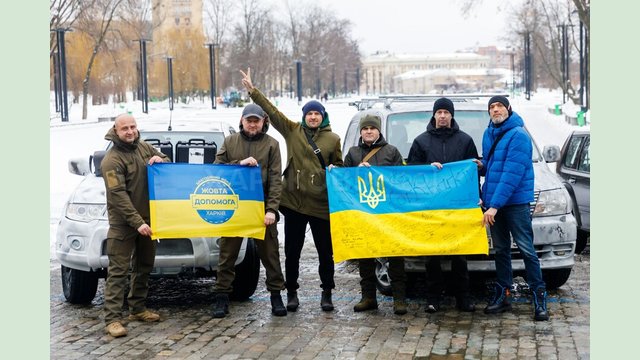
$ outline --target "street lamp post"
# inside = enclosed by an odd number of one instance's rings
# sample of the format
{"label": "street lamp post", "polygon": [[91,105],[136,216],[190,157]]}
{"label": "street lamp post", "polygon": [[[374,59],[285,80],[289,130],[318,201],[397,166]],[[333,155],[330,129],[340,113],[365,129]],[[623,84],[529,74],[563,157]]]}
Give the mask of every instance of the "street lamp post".
{"label": "street lamp post", "polygon": [[347,71],[345,68],[344,73],[344,91],[345,97],[347,97],[348,91],[347,75]]}
{"label": "street lamp post", "polygon": [[511,63],[512,79],[512,85],[511,87],[512,97],[515,97],[515,59],[514,61],[515,53],[515,49],[513,49],[510,54]]}
{"label": "street lamp post", "polygon": [[525,31],[524,36],[524,74],[525,96],[526,100],[530,100],[532,84],[532,62],[530,44],[530,33]]}
{"label": "street lamp post", "polygon": [[168,86],[168,94],[169,108],[171,112],[173,110],[174,98],[173,80],[172,69],[172,57],[168,56],[166,59],[167,60],[167,64]]}
{"label": "street lamp post", "polygon": [[293,98],[292,78],[292,67],[290,66],[288,67],[289,73],[289,98]]}
{"label": "street lamp post", "polygon": [[142,111],[144,113],[148,113],[148,86],[147,77],[146,46],[146,42],[151,40],[141,38],[137,40],[132,40],[140,43],[140,69],[141,89]]}
{"label": "street lamp post", "polygon": [[335,85],[336,87],[335,80],[335,70],[336,66],[335,64],[336,63],[332,64],[332,82],[331,84],[332,98],[335,98],[336,92],[336,90]]}
{"label": "street lamp post", "polygon": [[295,62],[296,66],[297,86],[297,95],[298,105],[300,105],[302,100],[302,71],[301,60],[296,60]]}
{"label": "street lamp post", "polygon": [[321,98],[321,88],[320,69],[320,64],[316,64],[316,98]]}
{"label": "street lamp post", "polygon": [[58,49],[56,53],[56,58],[54,58],[54,80],[57,73],[59,82],[54,81],[56,97],[56,111],[59,111],[61,115],[61,121],[65,122],[69,121],[68,107],[66,65],[66,55],[64,35],[65,31],[70,31],[70,29],[59,28],[55,30],[56,34],[56,42]]}
{"label": "street lamp post", "polygon": [[209,49],[210,69],[210,92],[212,105],[212,109],[217,109],[217,104],[216,97],[217,99],[216,90],[216,78],[215,74],[216,70],[215,63],[215,48],[219,45],[215,43],[210,43],[205,45],[207,45]]}

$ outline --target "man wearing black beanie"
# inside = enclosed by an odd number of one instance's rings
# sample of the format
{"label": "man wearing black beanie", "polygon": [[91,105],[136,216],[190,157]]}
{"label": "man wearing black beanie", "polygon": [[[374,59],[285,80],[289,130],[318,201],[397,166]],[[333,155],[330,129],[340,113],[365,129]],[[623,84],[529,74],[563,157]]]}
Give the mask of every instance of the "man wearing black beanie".
{"label": "man wearing black beanie", "polygon": [[[454,118],[454,104],[449,98],[440,98],[433,104],[433,114],[425,132],[416,137],[409,152],[408,159],[408,164],[430,164],[442,170],[444,163],[470,159],[478,159],[477,149],[473,140],[469,135],[459,129],[458,125]],[[470,295],[469,277],[466,258],[464,255],[449,255],[447,256],[429,256],[425,258],[426,264],[427,302],[425,311],[431,313],[439,311],[445,286],[444,279],[440,263],[442,259],[451,259],[452,280],[456,298],[456,306],[460,311],[471,312],[475,310],[475,305]]]}
{"label": "man wearing black beanie", "polygon": [[511,240],[518,246],[525,266],[526,280],[533,293],[534,317],[535,321],[544,321],[550,319],[546,304],[546,286],[542,276],[539,258],[534,247],[532,222],[529,204],[534,201],[534,173],[532,161],[532,144],[528,134],[524,128],[524,121],[517,113],[513,112],[508,100],[502,96],[493,96],[488,103],[488,110],[490,117],[490,122],[483,135],[483,166],[480,172],[485,178],[482,188],[483,224],[489,227],[495,251],[496,281],[494,294],[484,310],[485,314],[495,314],[511,310],[510,289],[513,282],[511,255]]}

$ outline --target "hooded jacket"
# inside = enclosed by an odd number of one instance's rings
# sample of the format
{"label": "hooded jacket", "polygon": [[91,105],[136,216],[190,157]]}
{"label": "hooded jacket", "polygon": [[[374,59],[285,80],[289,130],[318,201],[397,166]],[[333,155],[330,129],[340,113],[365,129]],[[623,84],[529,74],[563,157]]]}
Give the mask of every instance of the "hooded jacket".
{"label": "hooded jacket", "polygon": [[169,161],[167,156],[157,150],[145,141],[141,141],[139,133],[135,141],[131,144],[122,141],[115,132],[115,128],[111,128],[104,137],[113,142],[113,146],[106,153],[101,163],[101,168],[106,188],[107,207],[110,225],[127,225],[136,230],[145,223],[150,224],[149,198],[147,174],[147,164],[150,158],[156,155],[161,157],[165,162]]}
{"label": "hooded jacket", "polygon": [[483,154],[488,154],[495,140],[501,133],[506,134],[499,140],[491,157],[482,159],[483,168],[480,174],[486,176],[482,188],[483,207],[488,208],[492,207],[498,209],[508,205],[527,204],[534,201],[534,173],[532,161],[532,142],[524,128],[524,123],[522,119],[517,113],[513,112],[504,122],[496,126],[490,121],[488,126],[483,135]]}
{"label": "hooded jacket", "polygon": [[285,139],[287,146],[287,164],[283,172],[284,180],[280,205],[303,214],[327,220],[329,219],[328,197],[326,186],[325,170],[321,165],[306,137],[305,132],[309,134],[319,149],[326,166],[332,164],[338,166],[343,165],[340,141],[340,137],[331,130],[327,111],[319,128],[315,129],[309,129],[300,122],[295,122],[289,119],[274,106],[258,89],[253,89],[250,93],[252,100],[261,107],[269,115],[270,123]]}
{"label": "hooded jacket", "polygon": [[415,138],[410,149],[407,161],[408,164],[430,164],[433,162],[445,163],[478,158],[477,149],[471,136],[460,130],[458,125],[454,118],[451,119],[451,128],[436,128],[435,122],[435,118],[432,117],[427,127],[427,130]]}
{"label": "hooded jacket", "polygon": [[221,147],[216,154],[215,164],[238,164],[241,160],[251,157],[256,159],[261,169],[261,175],[263,187],[265,203],[265,211],[269,211],[275,214],[277,220],[279,217],[278,211],[282,189],[281,168],[281,157],[278,141],[264,133],[267,127],[265,126],[262,132],[253,137],[249,137],[245,135],[244,131],[232,134],[226,137]]}
{"label": "hooded jacket", "polygon": [[344,167],[354,167],[359,165],[367,154],[369,154],[374,148],[380,148],[368,161],[369,164],[373,166],[384,166],[403,165],[403,159],[401,154],[397,148],[386,141],[381,133],[379,139],[370,146],[364,143],[361,136],[358,145],[350,148],[344,160]]}

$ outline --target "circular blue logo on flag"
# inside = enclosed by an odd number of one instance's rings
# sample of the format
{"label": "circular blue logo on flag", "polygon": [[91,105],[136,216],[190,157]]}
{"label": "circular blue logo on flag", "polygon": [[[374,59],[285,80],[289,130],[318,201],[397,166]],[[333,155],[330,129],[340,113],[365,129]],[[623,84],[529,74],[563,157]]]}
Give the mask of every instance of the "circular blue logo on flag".
{"label": "circular blue logo on flag", "polygon": [[209,176],[198,181],[195,190],[190,196],[192,206],[201,218],[211,224],[221,224],[227,222],[234,214],[238,207],[239,197],[233,190],[229,182],[224,179],[214,176]]}

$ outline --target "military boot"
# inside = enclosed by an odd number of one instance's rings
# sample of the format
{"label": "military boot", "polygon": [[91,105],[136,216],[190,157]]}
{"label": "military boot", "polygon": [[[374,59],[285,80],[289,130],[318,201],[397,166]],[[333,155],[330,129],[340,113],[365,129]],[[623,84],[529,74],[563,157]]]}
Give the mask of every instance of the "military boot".
{"label": "military boot", "polygon": [[533,293],[534,317],[535,321],[545,321],[549,319],[549,315],[546,304],[546,289],[542,287],[537,289]]}
{"label": "military boot", "polygon": [[227,293],[217,293],[216,296],[216,303],[214,307],[213,313],[213,317],[216,318],[224,318],[229,312],[228,307],[229,309],[229,298]]}
{"label": "military boot", "polygon": [[378,308],[378,304],[375,295],[367,294],[369,295],[363,295],[363,296],[359,302],[354,306],[354,312],[360,312],[369,310],[373,310]]}
{"label": "military boot", "polygon": [[394,314],[399,315],[403,315],[407,313],[407,305],[405,297],[395,296],[394,297],[394,302],[393,304]]}
{"label": "military boot", "polygon": [[321,307],[323,311],[330,311],[334,310],[334,307],[332,303],[331,293],[331,289],[326,289],[322,291],[321,300]]}
{"label": "military boot", "polygon": [[503,287],[496,282],[493,297],[484,310],[484,314],[495,314],[507,311],[511,311],[512,307],[510,301],[510,289]]}
{"label": "military boot", "polygon": [[283,303],[282,298],[279,291],[272,291],[271,293],[271,297],[270,297],[272,309],[272,314],[276,316],[285,316],[287,315],[287,311]]}

